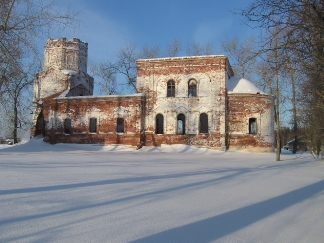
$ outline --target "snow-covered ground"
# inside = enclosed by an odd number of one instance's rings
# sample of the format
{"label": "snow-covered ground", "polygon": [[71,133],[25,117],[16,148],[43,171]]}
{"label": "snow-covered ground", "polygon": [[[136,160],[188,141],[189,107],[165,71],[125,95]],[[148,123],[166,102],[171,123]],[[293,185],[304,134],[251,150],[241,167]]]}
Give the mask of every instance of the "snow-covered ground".
{"label": "snow-covered ground", "polygon": [[0,182],[0,242],[167,242],[197,242],[201,243],[214,242],[302,242],[309,243],[324,242],[324,162],[315,159],[309,154],[283,154],[281,162],[275,162],[275,154],[256,154],[230,151],[224,152],[178,145],[137,150],[121,146],[104,146],[61,144],[52,145],[44,143],[37,137],[24,144],[13,146],[0,145]]}

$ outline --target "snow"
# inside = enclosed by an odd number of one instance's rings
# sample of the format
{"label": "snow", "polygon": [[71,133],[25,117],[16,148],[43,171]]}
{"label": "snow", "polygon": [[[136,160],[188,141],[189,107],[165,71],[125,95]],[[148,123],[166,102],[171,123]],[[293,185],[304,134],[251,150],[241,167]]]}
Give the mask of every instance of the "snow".
{"label": "snow", "polygon": [[167,145],[159,147],[144,147],[139,150],[123,146],[113,146],[62,144],[51,145],[43,142],[41,138],[34,138],[20,145],[0,145],[0,235],[0,242],[190,242],[310,242],[315,243],[324,241],[324,210],[324,162],[315,159],[308,153],[294,155],[286,152],[282,156],[282,161],[276,162],[274,153],[263,154],[229,151],[225,152],[180,145]]}
{"label": "snow", "polygon": [[181,59],[179,60],[183,59],[181,60],[188,59],[195,59],[199,58],[203,59],[203,58],[220,57],[227,57],[224,55],[204,55],[200,56],[188,56],[172,57],[168,57],[156,58],[142,59],[138,59],[138,61],[153,62],[158,60],[161,61],[175,60],[176,59],[178,60]]}
{"label": "snow", "polygon": [[73,70],[70,70],[65,69],[61,70],[62,73],[72,76],[73,75],[77,75],[77,72]]}
{"label": "snow", "polygon": [[99,98],[112,98],[129,97],[139,97],[144,96],[144,93],[138,93],[134,94],[118,95],[95,95],[81,96],[77,96],[63,97],[64,94],[61,95],[53,99],[58,99],[56,100],[63,99],[85,99],[90,98],[88,99]]}
{"label": "snow", "polygon": [[235,77],[233,77],[229,79],[227,83],[227,87],[228,93],[240,93],[255,94],[259,93],[260,94],[265,94],[264,92],[259,89],[252,83],[250,81],[243,78]]}

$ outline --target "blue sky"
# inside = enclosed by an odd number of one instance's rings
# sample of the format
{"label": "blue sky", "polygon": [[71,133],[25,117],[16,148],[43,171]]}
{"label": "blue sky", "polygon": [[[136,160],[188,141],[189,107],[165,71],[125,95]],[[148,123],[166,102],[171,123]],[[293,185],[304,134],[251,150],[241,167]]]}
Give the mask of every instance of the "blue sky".
{"label": "blue sky", "polygon": [[[184,50],[188,44],[195,42],[202,44],[211,43],[215,54],[224,54],[221,48],[221,41],[236,35],[242,38],[248,37],[254,32],[243,23],[242,17],[231,12],[239,12],[239,10],[247,7],[251,0],[229,0],[225,1],[213,0],[167,0],[161,1],[145,0],[56,0],[56,8],[63,11],[69,7],[74,11],[81,11],[79,16],[83,22],[78,31],[72,32],[50,33],[51,37],[56,38],[63,36],[69,39],[76,37],[89,43],[89,61],[115,60],[118,51],[128,43],[133,43],[140,47],[145,45],[150,46],[160,45],[162,55],[167,45],[175,38],[179,39]],[[47,42],[44,38],[42,47]]]}

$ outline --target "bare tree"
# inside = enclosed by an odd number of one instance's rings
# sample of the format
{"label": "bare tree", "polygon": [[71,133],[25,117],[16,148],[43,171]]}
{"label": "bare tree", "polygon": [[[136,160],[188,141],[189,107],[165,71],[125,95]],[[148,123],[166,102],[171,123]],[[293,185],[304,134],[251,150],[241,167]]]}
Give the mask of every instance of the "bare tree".
{"label": "bare tree", "polygon": [[228,53],[230,58],[234,60],[234,62],[231,62],[235,71],[235,73],[243,78],[245,78],[246,74],[253,69],[249,67],[251,67],[255,61],[259,53],[257,53],[255,49],[256,47],[254,43],[255,43],[255,39],[252,37],[250,37],[245,40],[240,40],[236,35],[234,38],[230,40],[228,39],[222,42],[222,47],[224,51]]}
{"label": "bare tree", "polygon": [[46,4],[40,0],[0,0],[0,95],[1,102],[3,110],[12,107],[13,120],[12,118],[14,142],[17,142],[17,128],[19,123],[20,125],[18,112],[22,112],[21,106],[24,92],[32,83],[29,74],[31,70],[36,71],[35,69],[30,69],[34,64],[36,59],[40,63],[40,57],[36,43],[39,38],[44,38],[43,35],[51,29],[61,30],[65,28],[73,29],[77,23],[76,14],[68,10],[65,12],[60,12],[55,10],[53,2]]}
{"label": "bare tree", "polygon": [[9,73],[6,77],[8,81],[5,86],[5,91],[2,95],[1,100],[1,104],[6,113],[9,123],[7,126],[8,132],[14,140],[14,144],[18,142],[18,129],[27,129],[27,124],[29,124],[29,120],[26,115],[30,113],[30,105],[31,99],[28,90],[33,83],[33,77],[37,67],[30,65],[28,72],[24,72],[18,69],[13,73]]}
{"label": "bare tree", "polygon": [[112,95],[118,94],[118,88],[116,84],[116,73],[114,64],[110,62],[101,62],[103,63],[95,64],[91,64],[90,67],[90,73],[94,76],[98,77],[99,79],[97,83],[99,85],[100,89],[99,91],[101,94]]}
{"label": "bare tree", "polygon": [[210,55],[211,55],[213,51],[212,50],[212,44],[210,43],[209,42],[204,45],[196,42],[192,42],[194,43],[188,44],[186,49],[187,55],[192,56]]}
{"label": "bare tree", "polygon": [[139,58],[145,59],[149,59],[158,57],[160,53],[160,48],[161,47],[157,46],[150,47],[146,45],[145,46],[144,45],[140,54],[139,53]]}
{"label": "bare tree", "polygon": [[[309,147],[320,147],[323,142],[324,130],[320,126],[324,121],[319,114],[323,114],[324,108],[322,105],[324,101],[324,54],[323,50],[324,46],[323,42],[324,24],[324,4],[322,0],[254,0],[246,10],[242,11],[242,15],[246,18],[248,24],[255,27],[259,27],[267,32],[276,28],[276,31],[263,40],[263,50],[268,48],[278,52],[284,51],[288,53],[284,62],[290,65],[290,71],[291,81],[295,82],[292,75],[298,70],[302,70],[305,76],[304,81],[301,85],[303,92],[300,98],[304,110],[302,119],[304,126],[308,128],[308,134],[316,134],[317,139],[309,144]],[[276,47],[268,44],[273,43],[274,39],[277,43]],[[295,89],[293,84],[291,96],[294,96]],[[308,138],[306,142],[312,141]],[[292,111],[296,114],[298,111]]]}
{"label": "bare tree", "polygon": [[174,57],[178,55],[181,50],[181,45],[180,41],[176,38],[174,38],[172,42],[167,44],[167,56],[172,57]]}
{"label": "bare tree", "polygon": [[[122,86],[126,86],[127,89],[131,89],[131,91],[136,91],[136,70],[136,60],[141,59],[154,58],[159,56],[160,50],[159,46],[148,47],[150,46],[144,46],[141,51],[138,51],[137,46],[131,43],[126,43],[125,47],[119,50],[116,62],[103,62],[93,65],[92,70],[93,74],[99,77],[101,80],[99,84],[101,88],[100,92],[107,94],[118,94],[123,91],[119,88]],[[127,82],[120,82],[118,83],[116,79],[118,77],[124,77]]]}
{"label": "bare tree", "polygon": [[37,55],[38,53],[36,43],[39,38],[42,38],[44,33],[53,28],[60,30],[66,28],[74,28],[78,22],[76,20],[76,14],[68,10],[65,12],[56,11],[54,7],[54,1],[47,4],[41,1],[27,0],[0,0],[0,51],[1,57],[5,59],[7,63],[16,64],[17,58],[17,52],[19,55],[24,54],[24,57],[30,54]]}

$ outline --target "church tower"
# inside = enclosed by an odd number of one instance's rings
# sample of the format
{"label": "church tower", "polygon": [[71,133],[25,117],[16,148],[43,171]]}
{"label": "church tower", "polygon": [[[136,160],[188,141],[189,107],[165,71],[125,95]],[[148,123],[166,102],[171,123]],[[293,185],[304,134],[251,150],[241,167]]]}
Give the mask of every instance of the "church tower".
{"label": "church tower", "polygon": [[76,72],[81,71],[85,73],[87,72],[87,61],[88,43],[80,41],[79,39],[75,38],[71,40],[66,40],[66,38],[61,38],[56,40],[49,38],[45,47],[44,54],[44,63],[43,69],[46,70],[52,67],[54,67],[60,70],[72,70]]}
{"label": "church tower", "polygon": [[76,38],[69,40],[65,38],[55,39],[49,38],[44,49],[44,53],[43,70],[35,75],[34,82],[34,88],[33,103],[34,109],[33,114],[34,114],[32,127],[31,131],[31,135],[34,136],[40,133],[42,126],[37,124],[42,124],[42,112],[43,102],[49,99],[57,97],[88,96],[93,94],[93,88],[94,84],[93,79],[87,72],[88,43],[82,41]]}

